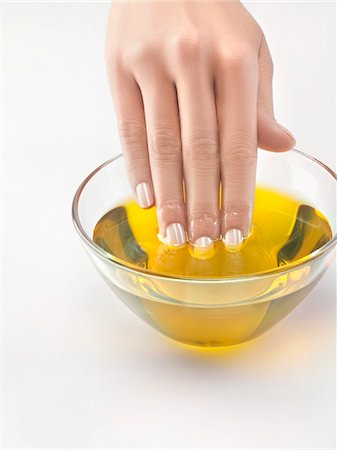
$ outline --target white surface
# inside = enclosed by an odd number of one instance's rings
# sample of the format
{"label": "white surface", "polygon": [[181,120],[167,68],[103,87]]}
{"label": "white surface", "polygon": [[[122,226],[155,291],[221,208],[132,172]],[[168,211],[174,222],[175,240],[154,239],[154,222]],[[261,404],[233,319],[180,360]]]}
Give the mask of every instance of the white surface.
{"label": "white surface", "polygon": [[[331,269],[303,305],[266,335],[246,345],[212,353],[176,345],[142,323],[116,299],[90,264],[73,229],[70,217],[70,205],[75,188],[92,169],[118,151],[119,146],[112,106],[105,77],[103,58],[104,32],[108,3],[4,3],[3,57],[4,69],[3,89],[4,235],[3,343],[3,448],[208,448],[335,448],[335,269]],[[249,7],[265,30],[274,57],[276,110],[280,120],[296,134],[299,147],[333,165],[335,159],[334,34],[335,4],[310,3],[249,3]]]}

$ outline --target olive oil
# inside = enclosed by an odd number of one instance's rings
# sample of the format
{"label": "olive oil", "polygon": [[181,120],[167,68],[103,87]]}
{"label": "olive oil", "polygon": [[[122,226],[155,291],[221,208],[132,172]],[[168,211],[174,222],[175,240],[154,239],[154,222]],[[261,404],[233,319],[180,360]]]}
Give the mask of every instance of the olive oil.
{"label": "olive oil", "polygon": [[174,339],[190,344],[212,346],[237,344],[260,334],[269,328],[296,307],[318,280],[309,280],[310,265],[288,274],[251,282],[231,283],[225,285],[205,285],[199,280],[223,279],[246,275],[251,276],[303,259],[329,241],[332,236],[331,228],[326,218],[313,207],[282,193],[259,187],[256,191],[252,231],[239,251],[229,253],[221,241],[216,241],[212,254],[201,258],[190,243],[180,248],[169,247],[158,240],[158,227],[155,208],[144,210],[131,200],[117,206],[103,216],[96,224],[93,235],[96,244],[131,268],[136,268],[170,277],[196,279],[196,284],[173,283],[161,278],[148,280],[140,275],[130,275],[129,283],[134,285],[135,296],[118,287],[114,288],[127,305],[150,324]]}
{"label": "olive oil", "polygon": [[140,266],[164,275],[203,278],[221,277],[252,274],[275,268],[306,256],[323,245],[331,239],[331,230],[328,222],[321,213],[311,207],[283,194],[259,188],[256,193],[256,201],[253,222],[252,233],[238,253],[227,252],[221,241],[216,242],[214,250],[209,257],[199,258],[192,245],[188,244],[181,248],[170,247],[162,243],[157,237],[158,231],[155,208],[149,209],[142,209],[132,200],[111,210],[100,219],[95,228],[93,240],[108,252],[122,260],[130,266]]}

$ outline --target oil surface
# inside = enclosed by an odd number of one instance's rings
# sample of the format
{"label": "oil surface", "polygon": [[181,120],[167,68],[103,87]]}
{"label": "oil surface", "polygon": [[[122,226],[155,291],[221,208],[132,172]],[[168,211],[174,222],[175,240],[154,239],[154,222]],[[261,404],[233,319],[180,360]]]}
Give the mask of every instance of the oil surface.
{"label": "oil surface", "polygon": [[252,233],[238,253],[227,252],[221,241],[216,242],[214,251],[205,257],[198,257],[192,245],[188,244],[181,248],[168,247],[157,238],[158,228],[155,208],[147,210],[142,209],[132,200],[111,210],[100,219],[95,228],[93,238],[97,244],[113,255],[118,257],[131,266],[140,266],[165,275],[202,278],[223,277],[255,273],[274,268],[304,257],[320,247],[331,239],[331,230],[328,222],[320,212],[311,207],[283,194],[264,189],[257,188]]}

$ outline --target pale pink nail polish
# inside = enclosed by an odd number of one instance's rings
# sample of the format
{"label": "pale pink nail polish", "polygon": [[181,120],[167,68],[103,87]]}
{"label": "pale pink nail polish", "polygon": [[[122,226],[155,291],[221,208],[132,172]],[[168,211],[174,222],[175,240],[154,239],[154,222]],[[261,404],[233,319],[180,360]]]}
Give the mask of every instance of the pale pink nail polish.
{"label": "pale pink nail polish", "polygon": [[232,229],[227,231],[223,239],[223,241],[225,245],[227,250],[232,251],[236,251],[240,249],[243,242],[243,235],[240,229]]}
{"label": "pale pink nail polish", "polygon": [[137,201],[140,207],[144,208],[148,208],[149,207],[153,204],[154,200],[152,192],[148,184],[149,183],[144,182],[143,183],[139,183],[136,187],[136,191]]}
{"label": "pale pink nail polish", "polygon": [[196,240],[193,244],[193,250],[192,255],[197,258],[200,259],[208,259],[214,256],[214,242],[211,238],[207,236],[204,236],[197,239]]}
{"label": "pale pink nail polish", "polygon": [[186,242],[186,234],[184,228],[181,224],[177,223],[173,223],[173,224],[168,225],[166,229],[166,234],[165,241],[166,241],[168,245],[177,246],[181,246],[185,244]]}

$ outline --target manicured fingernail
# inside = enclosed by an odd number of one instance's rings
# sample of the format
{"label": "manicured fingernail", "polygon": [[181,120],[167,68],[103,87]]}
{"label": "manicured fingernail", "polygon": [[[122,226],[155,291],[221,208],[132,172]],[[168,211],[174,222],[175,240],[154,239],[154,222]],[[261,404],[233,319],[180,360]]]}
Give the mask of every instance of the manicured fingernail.
{"label": "manicured fingernail", "polygon": [[184,228],[181,224],[177,223],[171,223],[166,229],[166,234],[165,241],[166,241],[168,245],[177,246],[181,246],[186,243],[186,234]]}
{"label": "manicured fingernail", "polygon": [[240,229],[232,229],[227,231],[223,239],[223,241],[228,251],[234,251],[238,250],[241,246],[243,242],[243,235]]}
{"label": "manicured fingernail", "polygon": [[213,241],[210,237],[204,236],[199,238],[194,242],[194,246],[202,248],[208,248],[213,245]]}
{"label": "manicured fingernail", "polygon": [[209,237],[208,236],[204,236],[199,238],[194,242],[193,247],[193,256],[203,259],[207,259],[213,256],[214,254],[214,244],[213,240]]}
{"label": "manicured fingernail", "polygon": [[295,138],[291,132],[286,128],[284,126],[277,122],[278,127],[290,137],[294,140],[295,140]]}
{"label": "manicured fingernail", "polygon": [[144,208],[148,208],[149,207],[153,204],[154,200],[152,192],[148,184],[149,183],[144,182],[143,183],[139,183],[136,187],[136,191],[137,201],[140,207]]}

